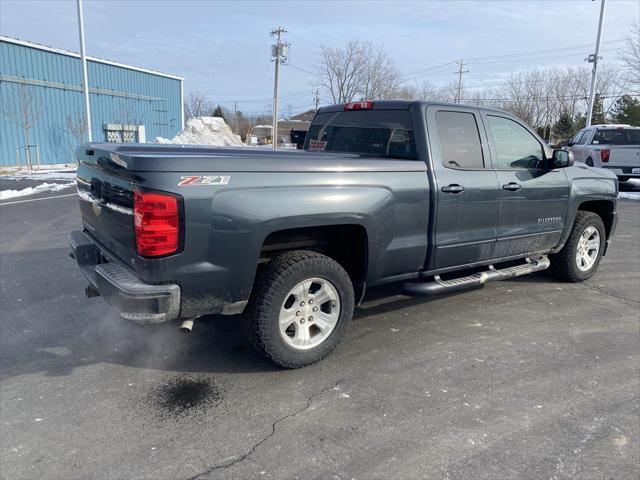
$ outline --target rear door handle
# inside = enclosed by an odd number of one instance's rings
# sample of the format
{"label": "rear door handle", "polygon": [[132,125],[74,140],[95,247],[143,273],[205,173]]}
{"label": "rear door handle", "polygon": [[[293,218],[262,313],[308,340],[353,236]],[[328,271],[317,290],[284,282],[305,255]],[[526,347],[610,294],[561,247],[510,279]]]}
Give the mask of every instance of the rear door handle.
{"label": "rear door handle", "polygon": [[505,190],[514,191],[516,191],[522,188],[521,185],[514,182],[509,182],[511,183],[505,184],[501,187]]}
{"label": "rear door handle", "polygon": [[456,194],[461,192],[464,191],[464,187],[458,184],[450,184],[450,185],[442,187],[441,190],[443,192]]}

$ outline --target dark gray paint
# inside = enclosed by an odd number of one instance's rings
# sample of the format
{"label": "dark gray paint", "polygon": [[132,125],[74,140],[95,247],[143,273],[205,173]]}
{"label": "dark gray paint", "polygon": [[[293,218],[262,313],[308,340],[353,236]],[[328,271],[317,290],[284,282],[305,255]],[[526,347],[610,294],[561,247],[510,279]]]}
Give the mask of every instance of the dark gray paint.
{"label": "dark gray paint", "polygon": [[[266,237],[273,232],[301,227],[337,225],[357,225],[367,233],[367,286],[430,272],[456,269],[539,252],[558,251],[566,240],[580,202],[591,200],[605,201],[614,213],[617,189],[615,175],[580,166],[542,171],[454,170],[441,165],[438,142],[433,133],[431,114],[439,108],[471,111],[477,116],[486,160],[491,158],[490,142],[481,120],[485,110],[421,102],[376,102],[375,108],[409,108],[413,117],[418,160],[403,160],[371,158],[347,154],[273,151],[172,146],[95,144],[78,147],[80,190],[86,192],[93,176],[113,186],[123,207],[131,207],[131,188],[134,183],[139,188],[178,193],[184,198],[184,249],[179,253],[162,259],[145,259],[135,255],[131,214],[104,209],[100,219],[96,219],[89,201],[81,198],[80,204],[88,231],[147,283],[175,282],[182,288],[182,316],[219,312],[225,304],[247,300],[251,291],[261,247]],[[228,185],[177,187],[181,175],[214,175],[222,173],[231,177]],[[518,180],[524,187],[514,195],[504,192],[499,185]],[[441,192],[441,187],[453,183],[464,185],[466,191],[455,195]],[[116,153],[128,168],[116,167],[108,158]],[[562,216],[562,221],[540,224],[538,218]],[[545,155],[551,159],[551,151],[545,146]],[[328,107],[319,111],[335,111],[336,107]]]}

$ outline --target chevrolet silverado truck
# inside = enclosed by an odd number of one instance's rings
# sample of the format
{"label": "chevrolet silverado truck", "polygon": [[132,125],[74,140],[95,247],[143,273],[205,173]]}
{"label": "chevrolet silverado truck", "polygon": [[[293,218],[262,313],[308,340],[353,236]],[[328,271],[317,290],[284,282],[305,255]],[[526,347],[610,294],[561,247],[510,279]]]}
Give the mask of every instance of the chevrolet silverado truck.
{"label": "chevrolet silverado truck", "polygon": [[573,163],[571,152],[551,149],[523,122],[508,113],[476,107],[415,101],[364,101],[320,108],[310,126],[303,151],[280,151],[182,146],[88,143],[77,148],[77,183],[83,230],[70,233],[71,254],[88,280],[87,297],[100,295],[119,309],[122,318],[139,323],[175,322],[190,331],[196,318],[212,314],[239,314],[251,344],[262,354],[283,367],[298,368],[322,359],[337,346],[367,288],[397,281],[408,295],[437,295],[546,269],[550,265],[560,278],[575,283],[593,276],[610,242],[616,225],[617,179],[613,173]]}

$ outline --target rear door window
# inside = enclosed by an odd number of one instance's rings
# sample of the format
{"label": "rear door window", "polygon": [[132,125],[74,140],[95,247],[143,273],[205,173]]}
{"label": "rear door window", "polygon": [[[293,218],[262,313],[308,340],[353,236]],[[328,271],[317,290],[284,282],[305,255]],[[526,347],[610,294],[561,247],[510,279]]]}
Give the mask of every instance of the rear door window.
{"label": "rear door window", "polygon": [[583,131],[578,132],[572,141],[573,144],[578,145],[584,144],[587,136],[588,136],[588,132],[587,130],[583,130]]}
{"label": "rear door window", "polygon": [[413,159],[417,158],[411,115],[408,110],[360,110],[356,111],[328,112],[317,114],[314,118],[307,135],[306,148],[310,151],[343,152],[392,158]]}
{"label": "rear door window", "polygon": [[640,129],[630,129],[620,128],[618,129],[605,129],[597,131],[591,143],[594,144],[619,145],[640,145]]}
{"label": "rear door window", "polygon": [[440,142],[443,165],[450,168],[475,169],[480,169],[484,168],[484,162],[479,131],[474,113],[454,111],[437,111],[435,115],[437,129]]}

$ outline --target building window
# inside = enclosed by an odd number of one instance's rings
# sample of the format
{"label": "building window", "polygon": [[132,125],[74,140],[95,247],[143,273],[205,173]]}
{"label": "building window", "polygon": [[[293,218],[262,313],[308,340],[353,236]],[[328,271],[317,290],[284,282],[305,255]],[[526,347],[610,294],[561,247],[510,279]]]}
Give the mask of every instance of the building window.
{"label": "building window", "polygon": [[109,143],[143,143],[146,141],[145,136],[145,125],[132,125],[110,124],[104,124],[103,127],[105,141]]}

